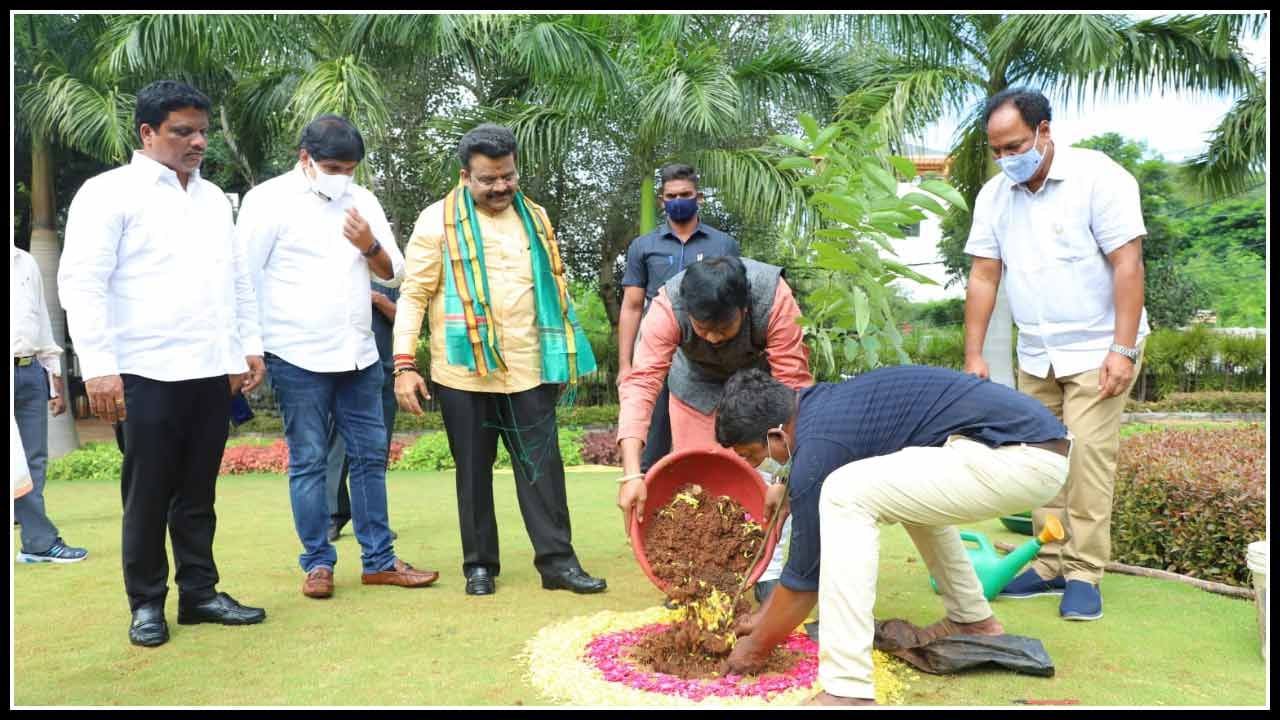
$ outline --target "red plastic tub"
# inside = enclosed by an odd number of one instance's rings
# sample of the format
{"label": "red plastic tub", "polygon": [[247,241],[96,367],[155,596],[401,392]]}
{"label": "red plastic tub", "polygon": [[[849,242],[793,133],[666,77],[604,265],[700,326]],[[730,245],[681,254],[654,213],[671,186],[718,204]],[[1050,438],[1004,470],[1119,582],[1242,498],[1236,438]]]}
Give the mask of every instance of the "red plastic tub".
{"label": "red plastic tub", "polygon": [[[669,503],[678,490],[685,484],[696,483],[714,496],[725,495],[741,504],[761,526],[767,528],[769,519],[764,512],[766,485],[757,470],[732,452],[706,448],[680,450],[669,454],[654,465],[644,479],[647,490],[643,524],[637,523],[633,512],[630,525],[630,539],[633,552],[644,573],[657,588],[666,593],[666,585],[655,576],[647,560],[644,544],[644,532],[659,510]],[[748,586],[757,581],[768,565],[778,540],[781,523],[765,538],[766,548],[749,574]]]}

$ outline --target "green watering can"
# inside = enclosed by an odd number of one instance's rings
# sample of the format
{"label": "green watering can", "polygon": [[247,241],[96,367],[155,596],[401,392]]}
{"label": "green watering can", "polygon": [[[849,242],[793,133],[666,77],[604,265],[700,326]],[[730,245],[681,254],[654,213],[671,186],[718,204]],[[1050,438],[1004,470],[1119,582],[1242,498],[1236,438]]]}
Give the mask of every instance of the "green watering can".
{"label": "green watering can", "polygon": [[[1065,534],[1064,529],[1056,517],[1051,515],[1046,517],[1044,526],[1039,534],[1022,544],[1006,555],[1000,556],[991,541],[981,533],[961,530],[961,538],[966,543],[972,543],[977,546],[966,548],[987,600],[993,600],[1037,554],[1044,543],[1064,540]],[[935,592],[939,592],[936,582],[931,576],[930,582]]]}

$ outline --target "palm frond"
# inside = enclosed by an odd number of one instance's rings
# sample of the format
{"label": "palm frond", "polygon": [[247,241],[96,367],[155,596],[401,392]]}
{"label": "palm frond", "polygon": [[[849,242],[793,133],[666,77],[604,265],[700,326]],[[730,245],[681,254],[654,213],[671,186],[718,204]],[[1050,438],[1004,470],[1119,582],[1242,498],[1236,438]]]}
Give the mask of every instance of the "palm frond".
{"label": "palm frond", "polygon": [[1267,106],[1265,86],[1260,79],[1252,90],[1236,102],[1212,133],[1208,149],[1185,164],[1186,169],[1202,190],[1212,197],[1222,197],[1242,192],[1258,182],[1266,168],[1267,132]]}
{"label": "palm frond", "polygon": [[842,94],[841,64],[844,59],[839,53],[827,48],[807,45],[795,39],[783,37],[770,43],[760,52],[751,54],[744,62],[733,67],[733,77],[743,97],[743,111],[759,117],[769,105],[784,105],[794,112],[816,110],[824,101]]}
{"label": "palm frond", "polygon": [[21,89],[19,95],[22,112],[32,132],[46,134],[59,143],[104,162],[123,163],[129,158],[135,139],[133,121],[134,97],[114,89],[100,89],[69,73],[66,69],[55,64],[37,66],[35,82]]}
{"label": "palm frond", "polygon": [[836,118],[853,121],[857,125],[877,128],[882,142],[891,146],[895,152],[901,152],[901,144],[906,138],[922,136],[930,124],[946,113],[958,114],[967,108],[965,104],[975,87],[983,85],[984,77],[962,66],[932,65],[918,61],[908,61],[895,56],[882,55],[864,60],[860,67],[864,83],[841,101]]}
{"label": "palm frond", "polygon": [[776,167],[776,161],[782,157],[781,153],[772,147],[759,148],[720,148],[696,149],[678,156],[683,161],[692,162],[699,170],[702,183],[715,189],[717,197],[727,208],[767,227],[786,228],[791,231],[802,232],[816,223],[817,217],[806,203],[804,194],[795,183],[797,177]]}
{"label": "palm frond", "polygon": [[740,126],[739,108],[741,96],[730,67],[723,63],[714,47],[703,45],[682,55],[675,55],[663,66],[656,68],[651,77],[648,89],[638,109],[646,132],[654,135],[691,133],[713,137],[729,135]]}
{"label": "palm frond", "polygon": [[291,116],[289,125],[296,133],[321,113],[335,113],[346,117],[367,136],[375,136],[389,127],[389,114],[385,101],[386,95],[374,70],[353,56],[347,55],[333,60],[317,63],[299,81],[287,108]]}
{"label": "palm frond", "polygon": [[510,41],[508,48],[513,55],[514,66],[521,72],[536,81],[558,81],[569,80],[596,88],[603,92],[616,92],[622,87],[622,71],[611,55],[607,24],[602,23],[599,18],[577,15],[536,16],[518,30]]}

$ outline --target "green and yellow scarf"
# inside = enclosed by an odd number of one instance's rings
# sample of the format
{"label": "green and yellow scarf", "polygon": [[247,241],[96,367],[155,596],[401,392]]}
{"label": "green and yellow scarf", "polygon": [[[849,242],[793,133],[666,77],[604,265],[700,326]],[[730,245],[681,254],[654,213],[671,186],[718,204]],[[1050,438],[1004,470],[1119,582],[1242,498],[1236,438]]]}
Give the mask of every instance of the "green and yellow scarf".
{"label": "green and yellow scarf", "polygon": [[[447,363],[464,367],[483,376],[494,370],[506,371],[507,367],[491,317],[490,294],[480,228],[472,196],[464,184],[460,184],[445,200],[445,259],[449,268],[445,273],[445,340]],[[551,224],[544,209],[516,191],[513,204],[530,241],[536,312],[542,360],[542,382],[576,385],[578,378],[597,369],[590,345],[578,321],[568,293],[564,270]]]}

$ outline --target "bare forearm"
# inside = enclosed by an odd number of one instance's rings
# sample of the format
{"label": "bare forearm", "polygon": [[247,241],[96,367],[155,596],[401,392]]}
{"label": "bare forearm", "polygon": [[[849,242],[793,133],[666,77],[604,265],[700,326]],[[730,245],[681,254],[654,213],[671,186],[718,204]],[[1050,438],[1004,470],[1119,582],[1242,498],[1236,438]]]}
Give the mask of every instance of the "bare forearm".
{"label": "bare forearm", "polygon": [[994,282],[987,274],[977,272],[975,267],[975,272],[971,273],[966,294],[964,321],[965,333],[965,342],[964,349],[966,357],[981,355],[995,303],[999,283],[998,275]]}
{"label": "bare forearm", "polygon": [[1140,261],[1136,263],[1129,263],[1116,267],[1114,276],[1115,286],[1116,323],[1114,342],[1131,348],[1136,345],[1139,324],[1144,303],[1144,286],[1145,274],[1143,265]]}
{"label": "bare forearm", "polygon": [[803,622],[816,604],[818,596],[817,592],[801,592],[793,591],[780,584],[775,587],[762,610],[762,617],[752,633],[760,648],[772,648],[784,641],[789,634]]}
{"label": "bare forearm", "polygon": [[633,307],[629,304],[624,304],[620,314],[618,327],[619,337],[619,368],[624,370],[630,368],[632,362],[635,342],[640,323],[641,309]]}
{"label": "bare forearm", "polygon": [[371,257],[367,259],[370,270],[378,277],[384,280],[388,280],[392,278],[394,273],[391,258],[383,248],[379,247],[378,251]]}

